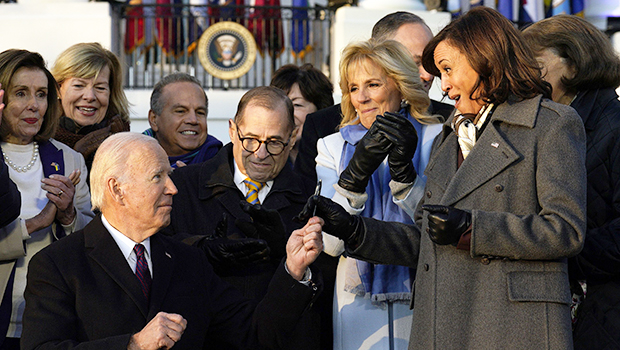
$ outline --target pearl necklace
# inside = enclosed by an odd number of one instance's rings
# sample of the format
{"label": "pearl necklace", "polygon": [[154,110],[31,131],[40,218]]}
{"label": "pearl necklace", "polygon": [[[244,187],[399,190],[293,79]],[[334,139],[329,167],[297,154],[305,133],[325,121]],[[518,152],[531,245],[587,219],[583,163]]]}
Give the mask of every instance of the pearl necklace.
{"label": "pearl necklace", "polygon": [[4,153],[4,158],[6,162],[6,164],[18,172],[26,172],[31,169],[36,162],[38,158],[39,154],[39,147],[37,143],[38,142],[33,142],[33,154],[30,161],[27,165],[23,166],[18,166],[13,163],[10,159],[6,153]]}

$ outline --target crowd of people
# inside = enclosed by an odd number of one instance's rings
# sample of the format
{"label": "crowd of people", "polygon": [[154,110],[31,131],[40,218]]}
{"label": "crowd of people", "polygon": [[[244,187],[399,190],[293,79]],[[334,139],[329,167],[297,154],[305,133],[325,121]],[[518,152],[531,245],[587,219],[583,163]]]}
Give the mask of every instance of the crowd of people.
{"label": "crowd of people", "polygon": [[[129,102],[124,92],[119,58],[97,43],[77,43],[63,52],[49,71],[39,53],[16,49],[0,52],[0,292],[0,350],[33,349],[403,349],[620,349],[620,277],[620,100],[615,90],[620,84],[620,60],[606,35],[584,19],[566,14],[547,18],[520,31],[496,10],[477,6],[451,22],[435,36],[419,16],[403,11],[391,13],[375,23],[370,40],[350,43],[343,51],[339,67],[342,102],[334,106],[332,82],[311,64],[284,66],[274,72],[271,84],[245,92],[229,122],[228,144],[207,133],[208,98],[198,79],[186,73],[172,73],[155,84],[150,100],[149,129],[140,134],[129,132]],[[428,92],[436,76],[452,105],[429,99]]]}

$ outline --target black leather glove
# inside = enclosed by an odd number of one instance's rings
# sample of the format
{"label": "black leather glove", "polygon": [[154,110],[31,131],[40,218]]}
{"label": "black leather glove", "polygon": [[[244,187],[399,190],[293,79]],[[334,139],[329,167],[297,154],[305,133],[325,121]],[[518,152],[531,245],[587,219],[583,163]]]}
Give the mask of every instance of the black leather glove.
{"label": "black leather glove", "polygon": [[375,122],[358,143],[356,147],[353,155],[347,166],[340,175],[338,185],[342,188],[352,192],[360,193],[364,193],[371,176],[379,166],[391,150],[392,146],[391,142],[383,136]]}
{"label": "black leather glove", "polygon": [[195,245],[204,251],[212,265],[217,269],[228,268],[238,266],[244,266],[269,260],[269,256],[270,250],[268,244],[264,240],[254,238],[228,239],[226,235],[228,223],[228,219],[225,213],[223,219],[217,224],[213,235],[205,237],[198,241]]}
{"label": "black leather glove", "polygon": [[347,245],[356,245],[357,240],[363,238],[363,225],[361,225],[361,220],[359,216],[349,214],[342,206],[325,197],[314,195],[309,198],[301,212],[294,218],[296,221],[304,223],[314,216],[318,216],[324,220],[323,231],[329,234],[337,237],[343,240]]}
{"label": "black leather glove", "polygon": [[393,113],[387,112],[382,116],[378,116],[375,123],[385,137],[394,145],[388,156],[388,160],[389,168],[392,180],[402,183],[413,183],[417,176],[415,169],[412,163],[412,159],[416,151],[418,140],[417,132],[411,122],[404,117]]}
{"label": "black leather glove", "polygon": [[471,213],[462,210],[447,206],[439,205],[430,205],[424,204],[421,209],[428,211],[428,225],[427,232],[432,241],[439,245],[447,245],[449,244],[456,245],[465,231],[470,227],[472,222]]}
{"label": "black leather glove", "polygon": [[251,204],[244,200],[240,200],[240,204],[244,212],[248,213],[252,219],[252,222],[237,220],[235,224],[246,236],[261,239],[266,241],[271,251],[271,258],[279,260],[286,255],[286,247],[287,241],[290,235],[287,231],[279,213],[276,210],[268,209],[259,204]]}

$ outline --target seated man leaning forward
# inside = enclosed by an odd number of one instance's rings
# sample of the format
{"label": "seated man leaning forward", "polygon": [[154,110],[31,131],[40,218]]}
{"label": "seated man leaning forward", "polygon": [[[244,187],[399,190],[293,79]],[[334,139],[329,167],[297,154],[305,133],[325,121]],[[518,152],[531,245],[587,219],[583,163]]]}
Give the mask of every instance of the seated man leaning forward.
{"label": "seated man leaning forward", "polygon": [[144,134],[155,137],[166,152],[169,158],[170,164],[173,168],[190,164],[201,163],[213,157],[222,146],[221,142],[213,136],[208,134],[207,124],[208,104],[207,96],[199,81],[194,77],[186,73],[176,72],[165,77],[155,85],[151,96],[148,117],[150,128],[144,131]]}
{"label": "seated man leaning forward", "polygon": [[315,271],[310,271],[309,266],[322,250],[321,235],[322,220],[318,218],[292,234],[287,244],[287,257],[281,263],[265,297],[257,306],[216,276],[201,251],[158,233],[161,228],[169,224],[172,199],[177,190],[169,176],[171,169],[165,152],[153,138],[135,133],[118,133],[105,140],[97,151],[91,172],[92,202],[102,213],[83,229],[39,252],[30,262],[25,298],[26,306],[23,322],[22,349],[70,349],[74,348],[107,349],[200,349],[214,341],[225,343],[227,349],[281,348],[288,334],[316,295],[320,283],[312,280]]}

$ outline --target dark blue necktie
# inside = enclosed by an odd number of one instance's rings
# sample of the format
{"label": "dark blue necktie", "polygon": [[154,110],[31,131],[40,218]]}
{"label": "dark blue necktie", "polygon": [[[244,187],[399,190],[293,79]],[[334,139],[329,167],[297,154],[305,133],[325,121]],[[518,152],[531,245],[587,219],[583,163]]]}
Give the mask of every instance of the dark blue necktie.
{"label": "dark blue necktie", "polygon": [[145,249],[142,244],[135,244],[134,250],[137,260],[135,273],[141,285],[142,291],[147,301],[149,300],[150,287],[152,280],[149,269],[147,261],[144,255]]}

